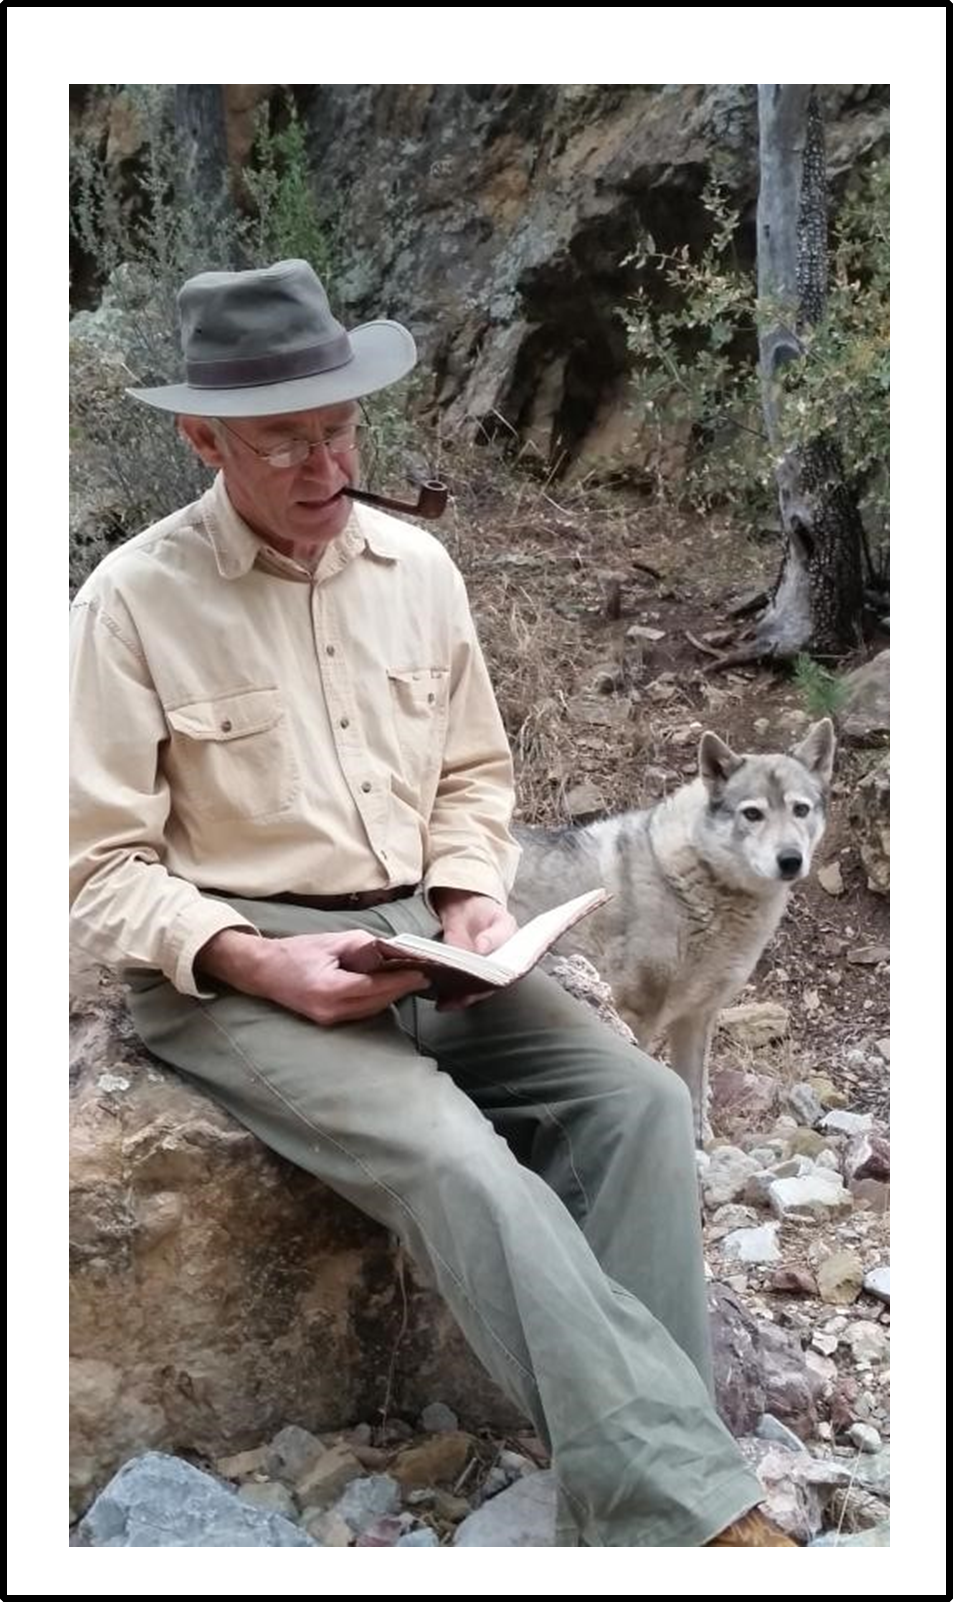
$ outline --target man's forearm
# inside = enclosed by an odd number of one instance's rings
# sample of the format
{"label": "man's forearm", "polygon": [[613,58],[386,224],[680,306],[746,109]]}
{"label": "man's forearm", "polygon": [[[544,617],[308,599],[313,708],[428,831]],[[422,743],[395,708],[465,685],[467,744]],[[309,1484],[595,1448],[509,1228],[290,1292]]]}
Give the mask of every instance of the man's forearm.
{"label": "man's forearm", "polygon": [[214,935],[195,956],[194,967],[195,972],[212,977],[250,995],[263,996],[266,977],[266,963],[272,951],[272,941],[235,928],[224,930]]}

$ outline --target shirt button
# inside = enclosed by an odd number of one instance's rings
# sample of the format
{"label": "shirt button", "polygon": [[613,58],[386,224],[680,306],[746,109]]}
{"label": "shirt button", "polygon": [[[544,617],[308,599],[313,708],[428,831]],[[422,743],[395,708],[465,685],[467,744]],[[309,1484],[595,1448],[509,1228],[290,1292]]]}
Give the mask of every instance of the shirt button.
{"label": "shirt button", "polygon": [[362,792],[367,793],[371,792],[372,788],[372,783],[368,781],[361,782],[361,788]]}
{"label": "shirt button", "polygon": [[432,692],[430,692],[427,699],[429,704],[435,704],[435,694]]}
{"label": "shirt button", "polygon": [[350,722],[347,717],[343,717],[340,721],[340,728],[345,729],[349,727]]}
{"label": "shirt button", "polygon": [[335,654],[335,647],[332,645],[327,645],[325,648],[326,653],[329,657],[333,657]]}
{"label": "shirt button", "polygon": [[231,731],[233,727],[231,720],[226,719],[221,722],[221,728],[222,732],[227,733]]}

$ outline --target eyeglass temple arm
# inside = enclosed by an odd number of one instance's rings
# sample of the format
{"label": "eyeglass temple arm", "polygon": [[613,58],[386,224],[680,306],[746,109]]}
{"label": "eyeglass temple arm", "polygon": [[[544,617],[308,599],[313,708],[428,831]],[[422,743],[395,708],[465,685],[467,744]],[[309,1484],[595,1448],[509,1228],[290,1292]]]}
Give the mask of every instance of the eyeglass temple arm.
{"label": "eyeglass temple arm", "polygon": [[401,501],[348,486],[341,492],[356,500],[376,508],[432,519],[439,518],[445,511],[449,493],[448,485],[433,479],[424,483],[419,492],[416,503]]}

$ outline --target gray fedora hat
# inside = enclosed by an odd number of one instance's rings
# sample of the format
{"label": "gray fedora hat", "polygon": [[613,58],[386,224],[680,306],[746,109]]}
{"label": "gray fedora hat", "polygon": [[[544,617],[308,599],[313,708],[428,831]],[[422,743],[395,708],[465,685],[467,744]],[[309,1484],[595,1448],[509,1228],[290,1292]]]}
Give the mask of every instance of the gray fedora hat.
{"label": "gray fedora hat", "polygon": [[125,390],[133,397],[164,411],[201,416],[252,417],[295,412],[358,399],[396,382],[414,366],[418,354],[412,335],[399,323],[384,319],[364,323],[348,333],[332,314],[324,287],[309,263],[293,258],[262,269],[232,272],[204,272],[184,283],[177,298],[187,381],[166,386]]}

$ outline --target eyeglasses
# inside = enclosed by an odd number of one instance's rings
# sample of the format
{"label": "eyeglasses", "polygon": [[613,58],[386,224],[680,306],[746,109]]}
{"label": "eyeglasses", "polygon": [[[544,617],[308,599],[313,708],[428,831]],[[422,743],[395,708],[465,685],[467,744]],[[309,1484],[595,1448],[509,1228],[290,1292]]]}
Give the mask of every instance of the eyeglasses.
{"label": "eyeglasses", "polygon": [[352,422],[333,429],[324,437],[311,441],[300,439],[291,439],[269,450],[262,450],[245,439],[223,419],[216,418],[221,426],[273,469],[289,469],[303,463],[315,448],[321,447],[333,455],[341,455],[359,447],[366,429],[365,422]]}

